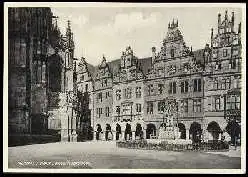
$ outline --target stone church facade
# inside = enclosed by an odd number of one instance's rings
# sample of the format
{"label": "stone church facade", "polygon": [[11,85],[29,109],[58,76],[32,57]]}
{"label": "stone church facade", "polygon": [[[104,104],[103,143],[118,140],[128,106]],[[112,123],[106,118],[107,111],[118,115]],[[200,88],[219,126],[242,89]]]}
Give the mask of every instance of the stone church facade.
{"label": "stone church facade", "polygon": [[90,113],[91,124],[94,134],[93,138],[99,140],[118,140],[122,139],[157,138],[159,129],[162,124],[169,124],[168,119],[167,110],[171,102],[175,102],[174,121],[180,132],[180,139],[190,139],[194,141],[205,140],[218,140],[227,131],[231,137],[233,130],[236,137],[240,136],[240,103],[241,55],[240,25],[237,33],[234,30],[234,12],[229,20],[227,12],[223,21],[218,14],[218,32],[215,37],[212,30],[210,47],[207,43],[206,48],[196,51],[192,51],[192,47],[188,47],[185,43],[177,21],[173,21],[168,24],[168,31],[161,48],[157,53],[155,47],[152,48],[152,57],[141,59],[135,56],[132,49],[129,45],[119,59],[109,62],[103,57],[101,64],[93,70],[87,71],[92,77],[89,83],[92,100],[91,105]]}
{"label": "stone church facade", "polygon": [[56,18],[53,14],[50,8],[24,8],[8,8],[8,15],[8,89],[8,123],[9,139],[15,141],[18,136],[33,135],[44,135],[61,133],[61,141],[70,141],[72,135],[76,134],[76,115],[73,101],[75,96],[75,80],[73,76],[75,73],[73,32],[72,33],[69,21],[65,36],[61,34],[57,24]]}

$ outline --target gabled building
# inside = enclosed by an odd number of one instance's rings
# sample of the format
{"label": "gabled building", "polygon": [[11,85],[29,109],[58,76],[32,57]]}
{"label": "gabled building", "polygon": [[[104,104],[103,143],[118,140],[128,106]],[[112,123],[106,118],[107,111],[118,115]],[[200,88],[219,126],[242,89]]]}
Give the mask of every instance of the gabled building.
{"label": "gabled building", "polygon": [[[195,142],[211,140],[220,140],[224,132],[227,132],[232,138],[233,143],[235,138],[240,137],[240,129],[241,113],[240,109],[241,53],[241,24],[239,24],[238,33],[234,29],[234,12],[229,20],[227,11],[223,20],[221,20],[221,15],[218,16],[218,31],[216,35],[211,30],[211,45],[207,44],[205,48],[200,50],[192,51],[192,47],[188,47],[185,42],[177,20],[168,24],[168,31],[164,40],[163,40],[161,49],[157,52],[155,47],[152,47],[152,56],[150,57],[141,59],[135,56],[133,51],[130,46],[127,47],[120,59],[109,62],[103,57],[101,64],[90,72],[92,76],[92,89],[93,98],[91,116],[91,125],[95,134],[93,139],[102,140],[106,140],[110,139],[117,140],[123,139],[158,138],[159,129],[165,125],[171,125],[173,120],[175,128],[179,130],[179,135],[177,138],[189,140]],[[88,81],[78,84],[78,88],[84,88]]]}
{"label": "gabled building", "polygon": [[145,99],[145,113],[144,117],[147,125],[146,130],[146,138],[157,137],[159,127],[163,124],[169,124],[169,119],[166,111],[171,101],[175,102],[177,105],[177,110],[174,110],[174,121],[177,122],[182,139],[196,139],[202,128],[203,122],[203,81],[202,76],[203,68],[200,62],[196,60],[191,48],[187,47],[185,43],[181,32],[178,26],[178,21],[174,21],[170,24],[169,22],[167,36],[163,41],[160,51],[157,54],[154,46],[152,49],[152,59],[153,63],[152,68],[148,74],[145,83],[145,91],[144,95]]}
{"label": "gabled building", "polygon": [[93,80],[93,76],[91,75],[93,67],[86,62],[85,58],[82,57],[78,65],[77,72],[77,84],[76,82],[77,93],[78,103],[77,108],[78,112],[77,117],[77,127],[78,141],[88,140],[93,138],[93,130],[91,125],[93,125],[93,96],[94,85]]}
{"label": "gabled building", "polygon": [[205,69],[204,76],[205,88],[204,97],[205,101],[204,108],[204,118],[206,122],[207,136],[205,136],[209,139],[220,139],[221,134],[226,131],[230,133],[233,143],[235,137],[240,137],[241,108],[241,97],[240,99],[241,93],[241,52],[242,48],[241,43],[241,22],[238,27],[238,31],[235,31],[234,25],[235,21],[235,16],[233,11],[231,18],[226,10],[224,17],[225,18],[221,18],[221,14],[218,14],[218,28],[216,33],[214,36],[214,29],[211,30],[211,45],[206,45],[204,52]]}
{"label": "gabled building", "polygon": [[108,133],[112,131],[111,127],[113,111],[112,107],[113,105],[113,76],[110,70],[110,68],[105,58],[104,55],[100,65],[98,66],[94,80],[94,87],[93,100],[94,104],[92,126],[93,124],[93,129],[95,130],[95,134],[94,136],[97,140],[100,139],[108,139],[109,136],[113,136]]}
{"label": "gabled building", "polygon": [[[144,111],[144,83],[145,75],[141,69],[141,65],[138,61],[138,58],[134,55],[133,51],[129,45],[122,54],[121,59],[121,63],[119,71],[114,75],[113,84],[113,110],[112,123],[114,130],[115,128],[114,135],[117,140],[121,138],[128,139],[133,139],[136,135],[140,135],[141,128],[145,126],[143,125]],[[138,133],[136,130],[138,126]]]}

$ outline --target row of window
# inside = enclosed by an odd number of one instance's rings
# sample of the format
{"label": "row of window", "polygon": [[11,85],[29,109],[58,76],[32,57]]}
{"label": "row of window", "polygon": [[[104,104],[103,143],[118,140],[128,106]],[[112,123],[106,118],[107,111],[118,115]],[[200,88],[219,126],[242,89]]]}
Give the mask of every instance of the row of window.
{"label": "row of window", "polygon": [[[214,50],[213,53],[212,57],[213,55],[213,59],[217,59],[219,55],[219,53],[222,51],[220,50]],[[231,50],[232,52],[232,56],[238,56],[239,52],[239,50],[237,49],[233,49]],[[228,49],[223,49],[222,52],[222,56],[224,57],[228,57]]]}
{"label": "row of window", "polygon": [[[202,83],[201,84],[201,79],[194,79],[193,82],[193,91],[195,92],[199,92],[201,91],[201,87]],[[181,93],[187,93],[189,90],[189,81],[183,81],[180,83]],[[177,86],[176,82],[170,82],[169,84],[169,88],[168,93],[171,94],[176,94],[176,89],[177,91],[176,86]],[[152,83],[151,85],[148,85],[148,95],[152,95],[154,91]],[[163,92],[164,85],[162,84],[158,84],[158,90],[159,94],[162,94]]]}
{"label": "row of window", "polygon": [[[130,87],[129,88],[125,88],[123,91],[124,91],[124,98],[129,99],[132,97],[132,88]],[[141,98],[141,87],[137,87],[136,86],[135,91],[136,98]],[[119,88],[117,91],[116,89],[116,100],[120,100],[122,98],[121,91]]]}
{"label": "row of window", "polygon": [[[240,96],[238,95],[229,95],[231,96],[227,96],[226,105],[226,109],[229,110],[235,110],[240,109],[241,104],[240,101]],[[223,108],[220,96],[216,96],[213,98],[212,105],[212,111],[223,111],[224,108]]]}
{"label": "row of window", "polygon": [[39,61],[35,60],[34,61],[34,72],[33,79],[34,83],[38,83],[36,84],[43,82],[47,81],[46,80],[46,66],[45,62],[42,62],[38,60]]}
{"label": "row of window", "polygon": [[[194,99],[193,102],[193,112],[201,112],[202,108],[201,99]],[[158,112],[164,112],[166,110],[166,106],[164,101],[159,101],[157,105]],[[185,99],[181,101],[181,108],[183,111],[184,112],[188,112],[188,99]],[[153,114],[154,102],[147,102],[147,113],[149,114]]]}
{"label": "row of window", "polygon": [[[97,93],[97,103],[104,101],[103,100],[103,93],[101,92],[99,93]],[[108,91],[105,93],[105,97],[107,100],[110,96],[111,97],[110,91]]]}
{"label": "row of window", "polygon": [[[100,118],[103,113],[103,112],[102,108],[96,108],[96,113],[98,118]],[[105,107],[105,116],[108,117],[110,116],[110,108],[109,107]]]}
{"label": "row of window", "polygon": [[[122,108],[122,114],[124,115],[128,115],[132,113],[132,106],[129,104],[125,105],[123,105]],[[140,103],[138,103],[136,104],[135,105],[136,114],[137,112],[138,114],[141,113],[141,109],[142,105]],[[120,106],[116,106],[116,112],[118,116],[120,115],[121,111]]]}
{"label": "row of window", "polygon": [[[232,95],[227,97],[226,109],[229,110],[241,109],[240,108],[240,96],[238,95]],[[213,100],[212,111],[220,111],[222,110],[220,97],[219,96],[215,96]],[[202,110],[202,103],[201,99],[194,99],[193,102],[193,112],[201,112]],[[185,100],[181,100],[181,110],[186,113],[189,111],[188,104],[188,99],[183,99]],[[131,108],[132,110],[132,106],[130,105],[123,105],[122,113],[123,115],[127,115],[132,113]],[[158,112],[162,113],[163,112],[166,110],[166,105],[164,101],[159,101],[157,105]],[[153,114],[154,110],[154,102],[147,102],[147,113],[149,114]],[[142,107],[140,103],[137,103],[135,106],[136,113],[141,113]],[[102,110],[102,108],[97,108],[96,111],[97,114],[99,118],[100,118],[103,113]],[[105,109],[105,116],[108,117],[109,117],[110,113],[110,109],[111,108],[107,107]],[[120,115],[121,111],[120,106],[116,106],[116,111],[117,115]]]}
{"label": "row of window", "polygon": [[218,70],[225,69],[236,69],[237,67],[237,65],[240,65],[236,63],[236,59],[229,59],[229,61],[228,68],[227,67],[223,67],[220,61],[217,61],[215,64],[215,68],[213,68],[217,71]]}
{"label": "row of window", "polygon": [[223,78],[222,80],[217,79],[219,78],[214,78],[213,83],[213,88],[214,90],[223,89],[230,89],[231,82],[231,78],[229,77],[225,77],[227,78]]}

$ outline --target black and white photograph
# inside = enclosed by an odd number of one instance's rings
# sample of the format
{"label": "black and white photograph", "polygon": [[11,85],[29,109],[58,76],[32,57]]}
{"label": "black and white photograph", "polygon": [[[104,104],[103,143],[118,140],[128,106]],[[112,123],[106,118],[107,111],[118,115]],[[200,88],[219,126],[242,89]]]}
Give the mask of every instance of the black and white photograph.
{"label": "black and white photograph", "polygon": [[4,3],[4,87],[3,92],[4,172],[60,173],[213,173],[246,173],[246,65],[246,4],[238,3],[210,3],[204,4],[188,3],[39,3],[23,3]]}

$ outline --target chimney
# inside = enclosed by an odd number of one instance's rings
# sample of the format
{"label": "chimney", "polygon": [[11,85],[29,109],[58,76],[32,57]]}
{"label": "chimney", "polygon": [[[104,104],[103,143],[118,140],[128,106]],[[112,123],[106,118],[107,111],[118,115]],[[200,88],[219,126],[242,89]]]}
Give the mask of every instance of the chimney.
{"label": "chimney", "polygon": [[154,63],[156,55],[156,47],[152,47],[152,63]]}

